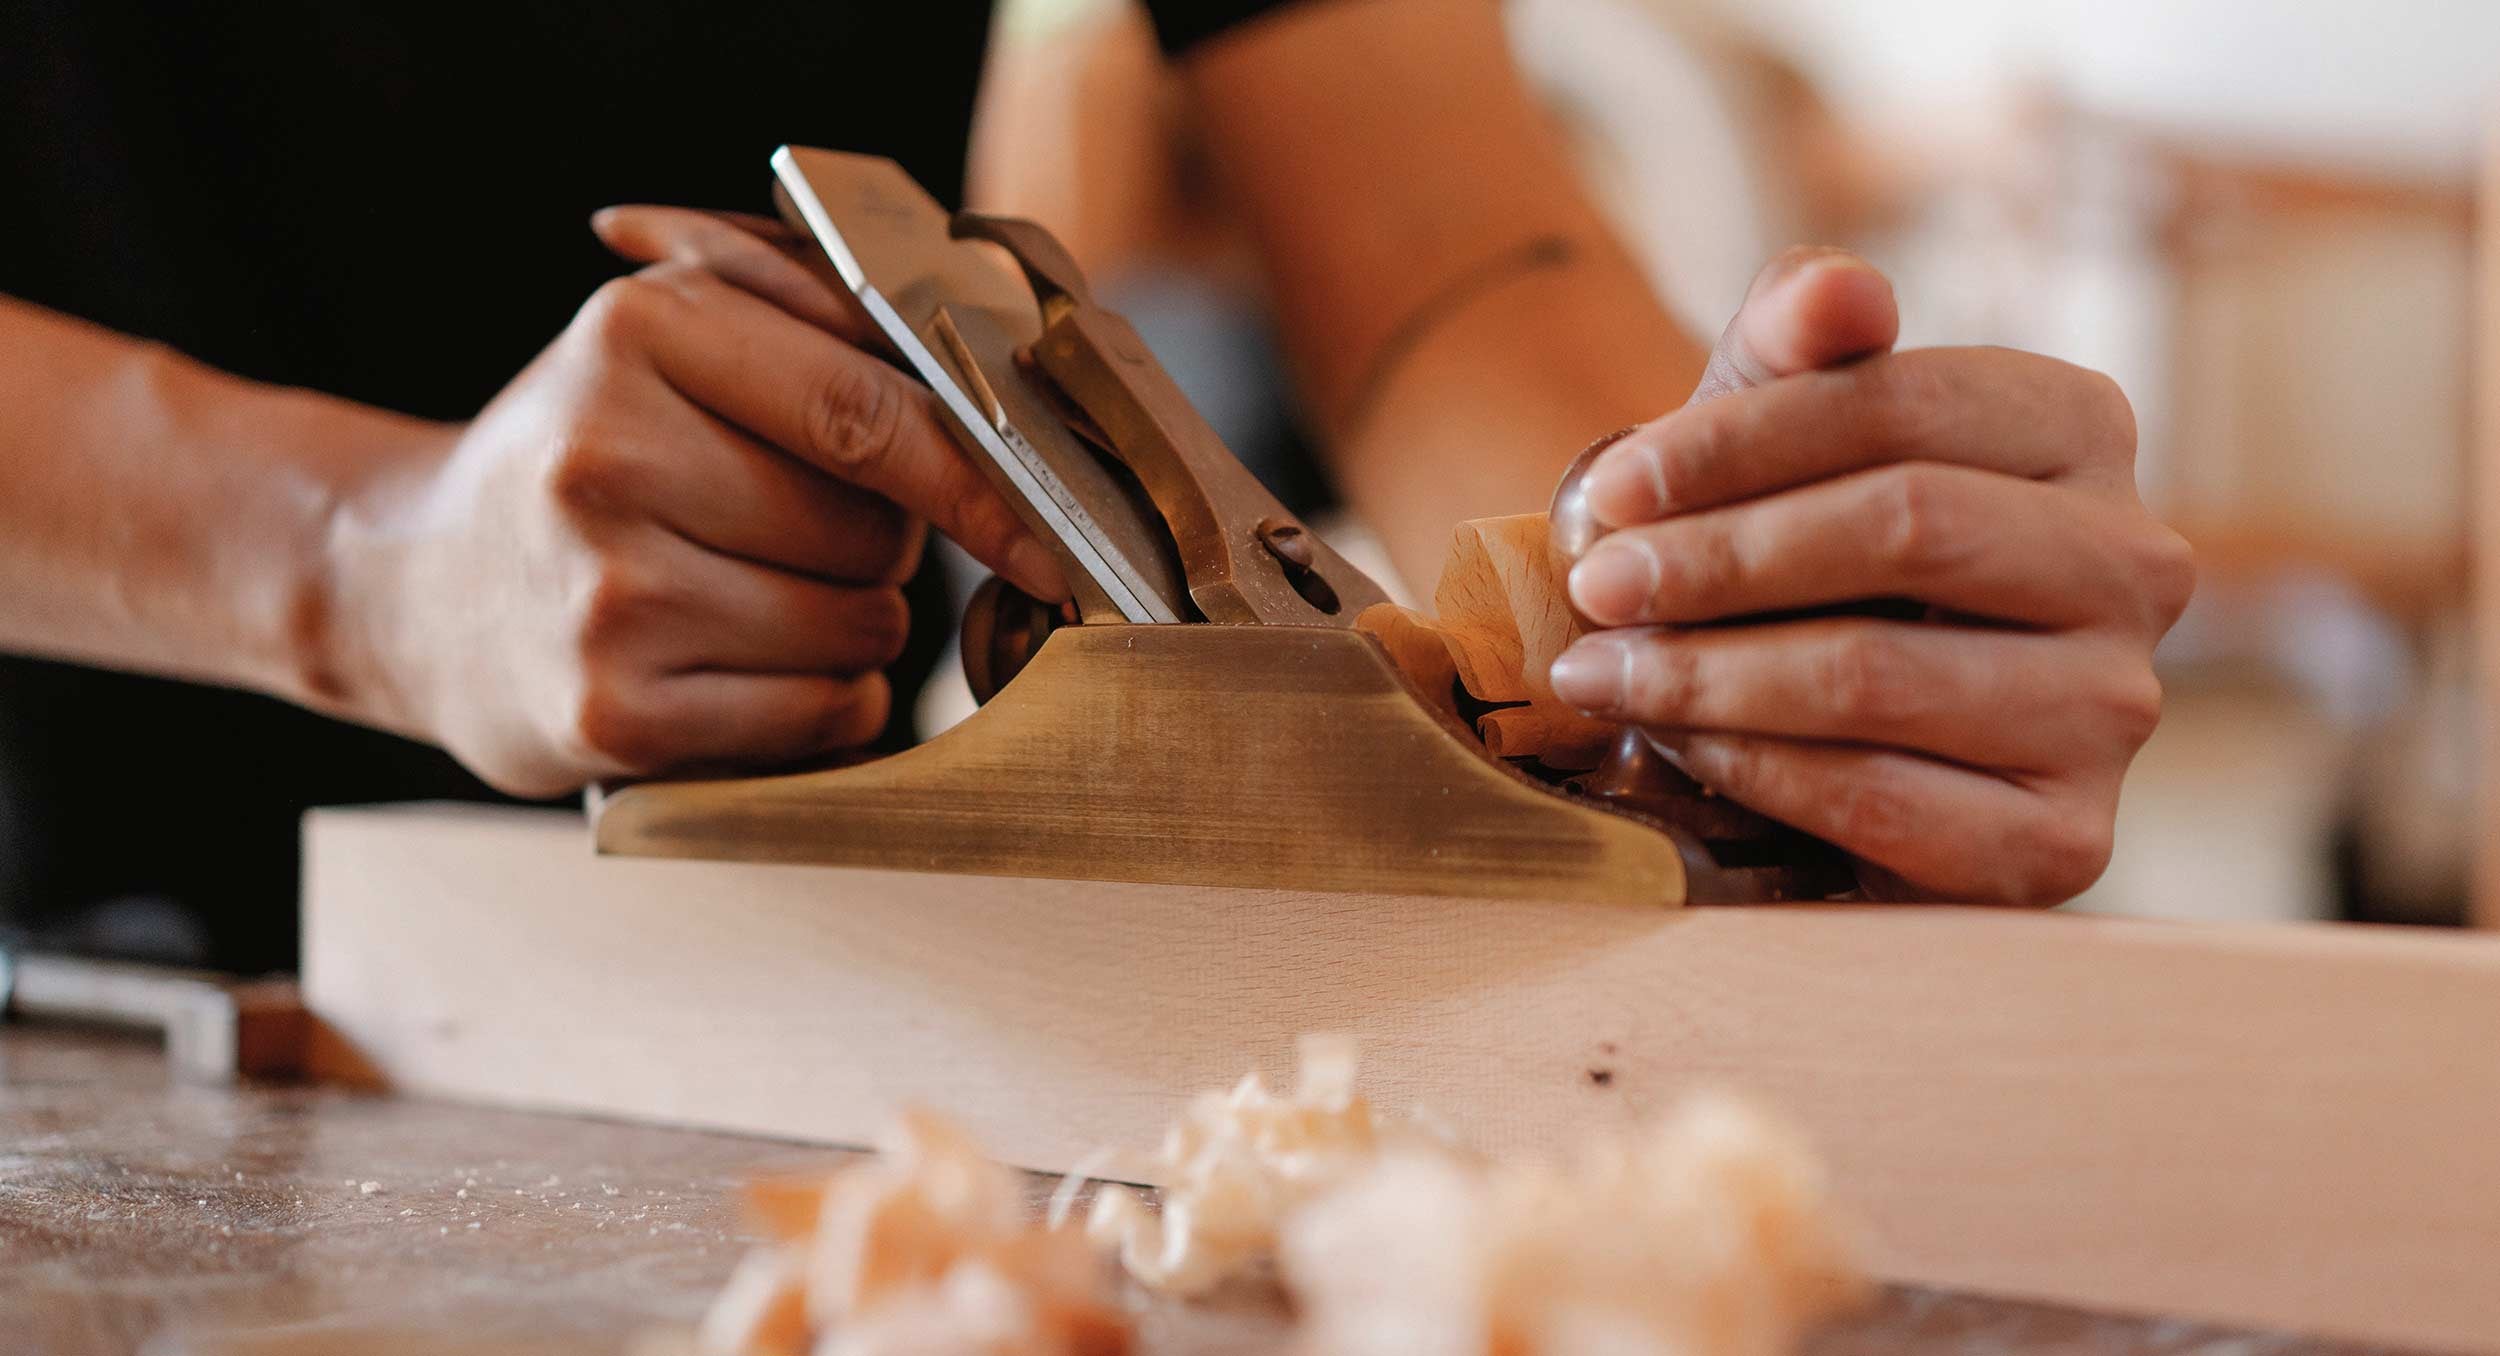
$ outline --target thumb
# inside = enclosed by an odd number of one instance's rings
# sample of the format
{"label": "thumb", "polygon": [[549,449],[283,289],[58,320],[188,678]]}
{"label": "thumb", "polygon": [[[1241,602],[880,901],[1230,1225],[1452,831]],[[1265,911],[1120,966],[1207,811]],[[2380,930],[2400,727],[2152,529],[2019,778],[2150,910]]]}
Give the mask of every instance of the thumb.
{"label": "thumb", "polygon": [[1722,335],[1688,404],[1696,404],[1783,377],[1831,366],[1888,350],[1898,338],[1899,316],[1891,286],[1883,274],[1854,253],[1832,247],[1797,247],[1784,252],[1758,273],[1738,311]]}
{"label": "thumb", "polygon": [[[1779,255],[1757,275],[1737,313],[1723,332],[1685,408],[1747,388],[1888,350],[1898,337],[1898,311],[1889,280],[1856,254],[1832,247],[1795,247]],[[1648,521],[1661,511],[1666,496],[1653,465],[1634,461],[1638,448],[1617,449],[1617,444],[1646,425],[1607,434],[1581,452],[1564,472],[1549,509],[1553,547],[1563,561],[1577,561],[1608,528]]]}

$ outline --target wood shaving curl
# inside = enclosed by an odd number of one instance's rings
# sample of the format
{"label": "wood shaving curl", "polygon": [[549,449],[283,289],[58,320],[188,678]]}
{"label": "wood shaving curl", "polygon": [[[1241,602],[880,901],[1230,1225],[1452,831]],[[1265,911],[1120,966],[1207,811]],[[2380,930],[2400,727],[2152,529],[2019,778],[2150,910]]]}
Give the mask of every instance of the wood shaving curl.
{"label": "wood shaving curl", "polygon": [[745,1258],[707,1315],[697,1339],[704,1356],[1121,1356],[1130,1349],[1131,1322],[1110,1296],[1109,1275],[1094,1247],[1075,1231],[1038,1228],[1029,1223],[1017,1174],[984,1158],[957,1127],[927,1112],[906,1112],[876,1159],[823,1178],[766,1180],[748,1188],[749,1211],[772,1240]]}
{"label": "wood shaving curl", "polygon": [[1813,1325],[1859,1301],[1866,1290],[1832,1221],[1818,1163],[1795,1134],[1730,1098],[1697,1095],[1660,1126],[1594,1138],[1561,1163],[1473,1164],[1442,1154],[1394,1151],[1285,1222],[1279,1267],[1303,1317],[1307,1351],[1339,1356],[1781,1356]]}
{"label": "wood shaving curl", "polygon": [[767,1180],[749,1187],[748,1207],[771,1241],[745,1258],[707,1317],[699,1339],[705,1356],[1127,1356],[1132,1324],[1111,1296],[1107,1249],[1147,1288],[1185,1297],[1272,1262],[1295,1302],[1307,1356],[1784,1356],[1812,1326],[1866,1294],[1828,1207],[1820,1166],[1796,1134],[1727,1096],[1697,1095],[1660,1125],[1593,1136],[1562,1160],[1485,1163],[1423,1123],[1382,1122],[1354,1091],[1355,1048],[1347,1039],[1303,1037],[1294,1092],[1277,1096],[1256,1076],[1196,1099],[1166,1136],[1161,1213],[1124,1186],[1101,1190],[1083,1235],[1058,1225],[1083,1176],[1064,1183],[1047,1226],[1027,1224],[1018,1174],[984,1159],[955,1127],[927,1113],[906,1114],[878,1160],[824,1178]]}
{"label": "wood shaving curl", "polygon": [[1299,1069],[1293,1093],[1278,1096],[1253,1072],[1229,1090],[1202,1093],[1168,1132],[1158,1155],[1168,1184],[1159,1194],[1160,1212],[1149,1210],[1136,1192],[1113,1184],[1099,1190],[1087,1222],[1087,1235],[1106,1247],[1114,1247],[1130,1276],[1149,1289],[1176,1296],[1201,1295],[1273,1258],[1281,1222],[1293,1210],[1368,1166],[1386,1144],[1424,1142],[1421,1129],[1376,1121],[1369,1103],[1354,1092],[1356,1047],[1349,1038],[1307,1035],[1298,1041]]}

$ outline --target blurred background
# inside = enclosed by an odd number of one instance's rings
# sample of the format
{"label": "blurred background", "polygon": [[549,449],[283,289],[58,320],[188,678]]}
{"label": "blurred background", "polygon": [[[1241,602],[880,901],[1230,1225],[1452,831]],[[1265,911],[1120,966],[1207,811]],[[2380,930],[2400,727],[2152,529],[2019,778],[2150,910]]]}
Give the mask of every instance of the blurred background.
{"label": "blurred background", "polygon": [[[2500,4],[2485,0],[1888,0],[1510,0],[1511,38],[1619,229],[1695,333],[1716,334],[1760,263],[1789,242],[1848,244],[1892,273],[1905,306],[1905,344],[1999,342],[2107,370],[2132,396],[2142,428],[2140,475],[2148,500],[2199,548],[2199,599],[2164,649],[2167,718],[2129,779],[2115,863],[2077,909],[2258,922],[2324,917],[2455,926],[2475,919],[2474,863],[2491,820],[2475,812],[2481,714],[2472,637],[2477,379],[2500,386],[2500,287],[2487,275],[2500,182]],[[1128,311],[1237,449],[1256,461],[1298,438],[1245,253],[1194,167],[1191,129],[1141,16],[1123,0],[1007,0],[973,154],[972,205],[1037,217],[1061,232],[1112,304]],[[941,726],[965,698],[934,692],[923,715]],[[1322,508],[1322,486],[1285,484],[1296,508]],[[2500,396],[2487,396],[2484,439],[2500,439]]]}

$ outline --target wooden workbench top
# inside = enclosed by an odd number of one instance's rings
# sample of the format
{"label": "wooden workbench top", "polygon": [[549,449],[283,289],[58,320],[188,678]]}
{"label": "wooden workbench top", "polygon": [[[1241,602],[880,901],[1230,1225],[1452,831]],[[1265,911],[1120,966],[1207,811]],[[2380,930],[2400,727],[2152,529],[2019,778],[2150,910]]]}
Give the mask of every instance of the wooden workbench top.
{"label": "wooden workbench top", "polygon": [[[173,1084],[153,1047],[115,1035],[25,1028],[0,1030],[0,1330],[19,1353],[311,1353],[614,1353],[671,1349],[747,1244],[733,1205],[734,1186],[752,1172],[834,1162],[840,1154],[766,1140],[301,1089],[220,1089]],[[2353,1356],[2372,1349],[1896,1288],[1873,1309],[1815,1341],[1810,1356],[1878,1353],[2126,1353]],[[1272,1296],[1248,1295],[1218,1309],[1154,1307],[1145,1314],[1145,1352],[1176,1356],[1282,1352],[1287,1322]]]}

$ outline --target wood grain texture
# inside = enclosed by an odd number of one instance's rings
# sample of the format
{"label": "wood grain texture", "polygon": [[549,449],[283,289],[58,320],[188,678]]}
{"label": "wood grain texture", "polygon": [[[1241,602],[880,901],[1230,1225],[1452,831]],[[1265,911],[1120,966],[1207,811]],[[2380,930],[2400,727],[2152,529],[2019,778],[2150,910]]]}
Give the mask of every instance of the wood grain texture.
{"label": "wood grain texture", "polygon": [[1367,609],[1357,617],[1355,628],[1379,641],[1388,657],[1404,674],[1420,700],[1443,717],[1465,728],[1453,693],[1458,674],[1448,644],[1430,618],[1395,603],[1380,603]]}
{"label": "wood grain texture", "polygon": [[1553,661],[1585,628],[1570,608],[1564,576],[1548,547],[1550,522],[1542,513],[1466,521],[1459,525],[1435,593],[1436,627],[1444,634],[1462,684],[1479,702],[1525,704],[1478,725],[1489,749],[1501,757],[1536,757],[1554,768],[1594,768],[1618,727],[1584,715],[1554,697],[1548,675]]}
{"label": "wood grain texture", "polygon": [[1296,1032],[1346,1031],[1364,1042],[1366,1088],[1382,1105],[1426,1104],[1487,1148],[1518,1151],[1662,1107],[1695,1080],[1733,1085],[1802,1123],[1821,1144],[1878,1272],[1889,1278],[2450,1348],[2500,1346],[2500,1060],[2500,939],[2341,928],[2230,929],[1957,909],[1806,908],[1645,910],[1586,905],[962,878],[787,866],[595,858],[577,819],[548,813],[416,808],[316,813],[308,829],[305,960],[307,1001],[347,1044],[406,1090],[491,1102],[856,1143],[905,1099],[943,1106],[1018,1164],[1059,1169],[1104,1145],[1149,1147],[1187,1095],[1261,1065],[1281,1074]]}

